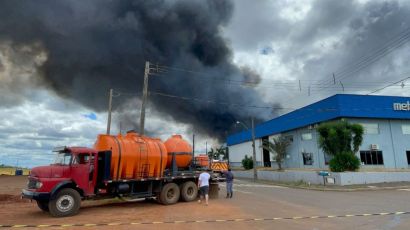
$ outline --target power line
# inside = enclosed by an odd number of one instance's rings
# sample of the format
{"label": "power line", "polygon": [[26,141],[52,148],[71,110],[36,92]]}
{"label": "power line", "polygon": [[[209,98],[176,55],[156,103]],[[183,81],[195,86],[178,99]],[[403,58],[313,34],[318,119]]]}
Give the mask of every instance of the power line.
{"label": "power line", "polygon": [[[336,77],[339,81],[347,78],[367,67],[393,51],[398,48],[402,46],[403,44],[407,43],[410,37],[410,28],[405,29],[407,30],[402,31],[399,35],[394,37],[390,40],[382,47],[373,52],[368,55],[364,55],[357,60],[355,64],[351,66],[347,65],[340,70],[336,72]],[[331,79],[322,81],[322,85],[329,85],[335,82],[335,79],[329,80]]]}
{"label": "power line", "polygon": [[[246,87],[270,88],[278,89],[279,88],[295,90],[299,89],[299,91],[303,91],[301,85],[297,82],[279,82],[271,84],[265,84],[260,87],[260,82],[225,79],[215,78],[215,76],[209,78],[209,75],[205,75],[208,79],[199,78],[198,81],[215,82],[215,81],[224,82],[230,85]],[[344,84],[344,87],[346,90],[351,89],[362,89],[363,87],[367,87],[376,86],[386,82],[355,82],[348,84]],[[311,91],[316,91],[313,89],[328,89],[332,90],[341,88],[339,86],[334,86],[330,85],[326,86],[319,84],[312,83],[311,86]],[[166,77],[169,75],[151,73],[151,75],[162,77]],[[193,75],[179,75],[179,77],[190,77]],[[197,73],[197,71],[191,71]]]}
{"label": "power line", "polygon": [[376,92],[380,91],[388,87],[404,81],[405,80],[410,79],[410,77],[405,77],[407,78],[404,78],[400,80],[393,83],[387,85],[381,88],[375,90],[367,94],[367,95],[372,94]]}
{"label": "power line", "polygon": [[284,107],[266,106],[250,105],[238,104],[227,102],[221,102],[213,100],[204,99],[189,97],[180,96],[159,92],[154,92],[150,91],[149,94],[151,95],[155,95],[172,98],[188,101],[199,101],[204,102],[224,105],[238,107],[248,107],[264,109],[290,110],[295,110],[301,111],[299,110],[312,111],[328,112],[333,111],[374,111],[389,110],[393,109],[391,107],[381,108],[374,108],[376,107],[368,108],[330,108],[319,108],[315,109],[305,108]]}
{"label": "power line", "polygon": [[251,105],[237,104],[226,102],[220,102],[212,100],[203,99],[188,97],[179,96],[175,95],[158,92],[156,92],[150,91],[149,93],[153,95],[157,95],[165,97],[180,99],[182,100],[197,101],[209,103],[224,105],[230,106],[241,107],[248,107],[262,109],[291,109],[289,108],[276,107],[266,106],[261,106]]}
{"label": "power line", "polygon": [[[229,83],[233,83],[254,84],[258,86],[259,82],[253,81],[240,80],[223,78],[207,73],[181,68],[171,67],[162,65],[158,68],[166,70],[160,73],[166,73],[170,72],[169,70],[179,71],[183,72],[192,73],[196,74],[201,75],[207,78],[211,78],[214,81],[224,81]],[[320,86],[323,85],[321,81],[303,80],[299,80],[291,82],[287,82],[276,80],[278,81],[269,81],[265,79],[264,80],[265,83],[271,83],[275,85],[290,85],[294,86],[299,87],[298,81],[303,82],[307,82],[311,85],[316,85]],[[371,84],[386,83],[384,82],[370,82],[366,81],[364,82],[355,82],[355,84]],[[167,76],[167,75],[151,73],[152,75],[161,76]],[[191,77],[196,75],[179,75],[183,77],[187,76]]]}
{"label": "power line", "polygon": [[[382,47],[378,49],[368,56],[364,55],[357,60],[362,60],[354,64],[354,66],[360,65],[367,62],[375,57],[383,57],[389,53],[393,51],[402,45],[407,42],[410,37],[410,28],[408,28],[404,31],[400,33],[405,33],[404,35],[400,35],[397,39],[398,40],[393,39],[394,41],[389,41]],[[342,75],[345,73],[350,72],[349,68],[344,68],[339,71],[336,72],[337,75]]]}

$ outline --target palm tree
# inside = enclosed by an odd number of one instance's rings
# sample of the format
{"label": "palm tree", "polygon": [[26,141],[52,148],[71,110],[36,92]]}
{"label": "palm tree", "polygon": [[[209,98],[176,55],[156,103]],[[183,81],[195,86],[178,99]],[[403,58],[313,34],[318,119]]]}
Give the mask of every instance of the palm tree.
{"label": "palm tree", "polygon": [[223,157],[223,159],[227,159],[226,148],[222,146],[221,147],[214,149],[212,147],[210,151],[208,151],[208,157],[211,159],[215,159],[215,160],[220,158],[221,154]]}
{"label": "palm tree", "polygon": [[211,159],[215,159],[217,153],[216,152],[212,147],[211,150],[209,150],[207,154],[208,154],[208,158]]}
{"label": "palm tree", "polygon": [[273,138],[273,142],[266,140],[264,141],[262,147],[266,150],[272,153],[276,153],[276,155],[274,155],[274,160],[275,158],[277,165],[278,163],[279,170],[282,170],[282,164],[284,159],[286,155],[286,150],[289,145],[290,145],[290,141],[285,137],[284,136],[281,136]]}

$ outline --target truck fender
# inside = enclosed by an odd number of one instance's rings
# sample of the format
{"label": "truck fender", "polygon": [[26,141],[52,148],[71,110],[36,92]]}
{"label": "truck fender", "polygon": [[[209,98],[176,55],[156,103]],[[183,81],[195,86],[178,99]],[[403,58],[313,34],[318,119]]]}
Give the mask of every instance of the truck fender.
{"label": "truck fender", "polygon": [[59,191],[63,188],[71,188],[75,189],[76,188],[76,184],[72,181],[63,181],[61,182],[54,187],[50,194],[50,200],[54,199]]}

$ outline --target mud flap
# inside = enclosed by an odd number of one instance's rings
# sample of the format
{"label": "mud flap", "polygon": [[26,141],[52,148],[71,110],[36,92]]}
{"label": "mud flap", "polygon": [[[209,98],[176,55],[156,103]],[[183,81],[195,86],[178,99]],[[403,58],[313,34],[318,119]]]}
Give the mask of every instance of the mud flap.
{"label": "mud flap", "polygon": [[209,190],[209,198],[212,199],[218,199],[219,195],[219,184],[217,183],[210,183]]}

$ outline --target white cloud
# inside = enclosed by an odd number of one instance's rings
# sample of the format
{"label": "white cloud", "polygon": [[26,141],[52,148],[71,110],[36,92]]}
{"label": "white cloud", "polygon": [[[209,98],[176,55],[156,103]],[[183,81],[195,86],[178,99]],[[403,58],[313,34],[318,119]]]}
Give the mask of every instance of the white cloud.
{"label": "white cloud", "polygon": [[281,5],[281,9],[279,11],[279,16],[285,20],[286,20],[292,23],[296,23],[304,19],[311,8],[311,4],[314,0],[288,0],[284,1],[280,1],[277,3]]}
{"label": "white cloud", "polygon": [[[82,115],[85,113],[90,113],[88,109],[55,96],[47,91],[41,90],[37,90],[35,98],[44,98],[44,101],[37,101],[28,99],[21,105],[9,108],[4,108],[0,110],[0,115],[3,119],[0,122],[0,130],[2,137],[0,140],[0,153],[2,153],[2,163],[6,163],[15,164],[15,159],[20,159],[20,164],[27,166],[37,165],[40,163],[46,163],[51,161],[49,154],[52,148],[56,146],[67,145],[75,145],[91,147],[95,140],[97,134],[105,132],[105,121],[101,119],[93,120],[87,118]],[[56,110],[50,107],[51,103],[60,108],[66,108],[62,110]],[[97,117],[103,117],[106,115],[102,114]],[[31,157],[34,160],[30,161]]]}

